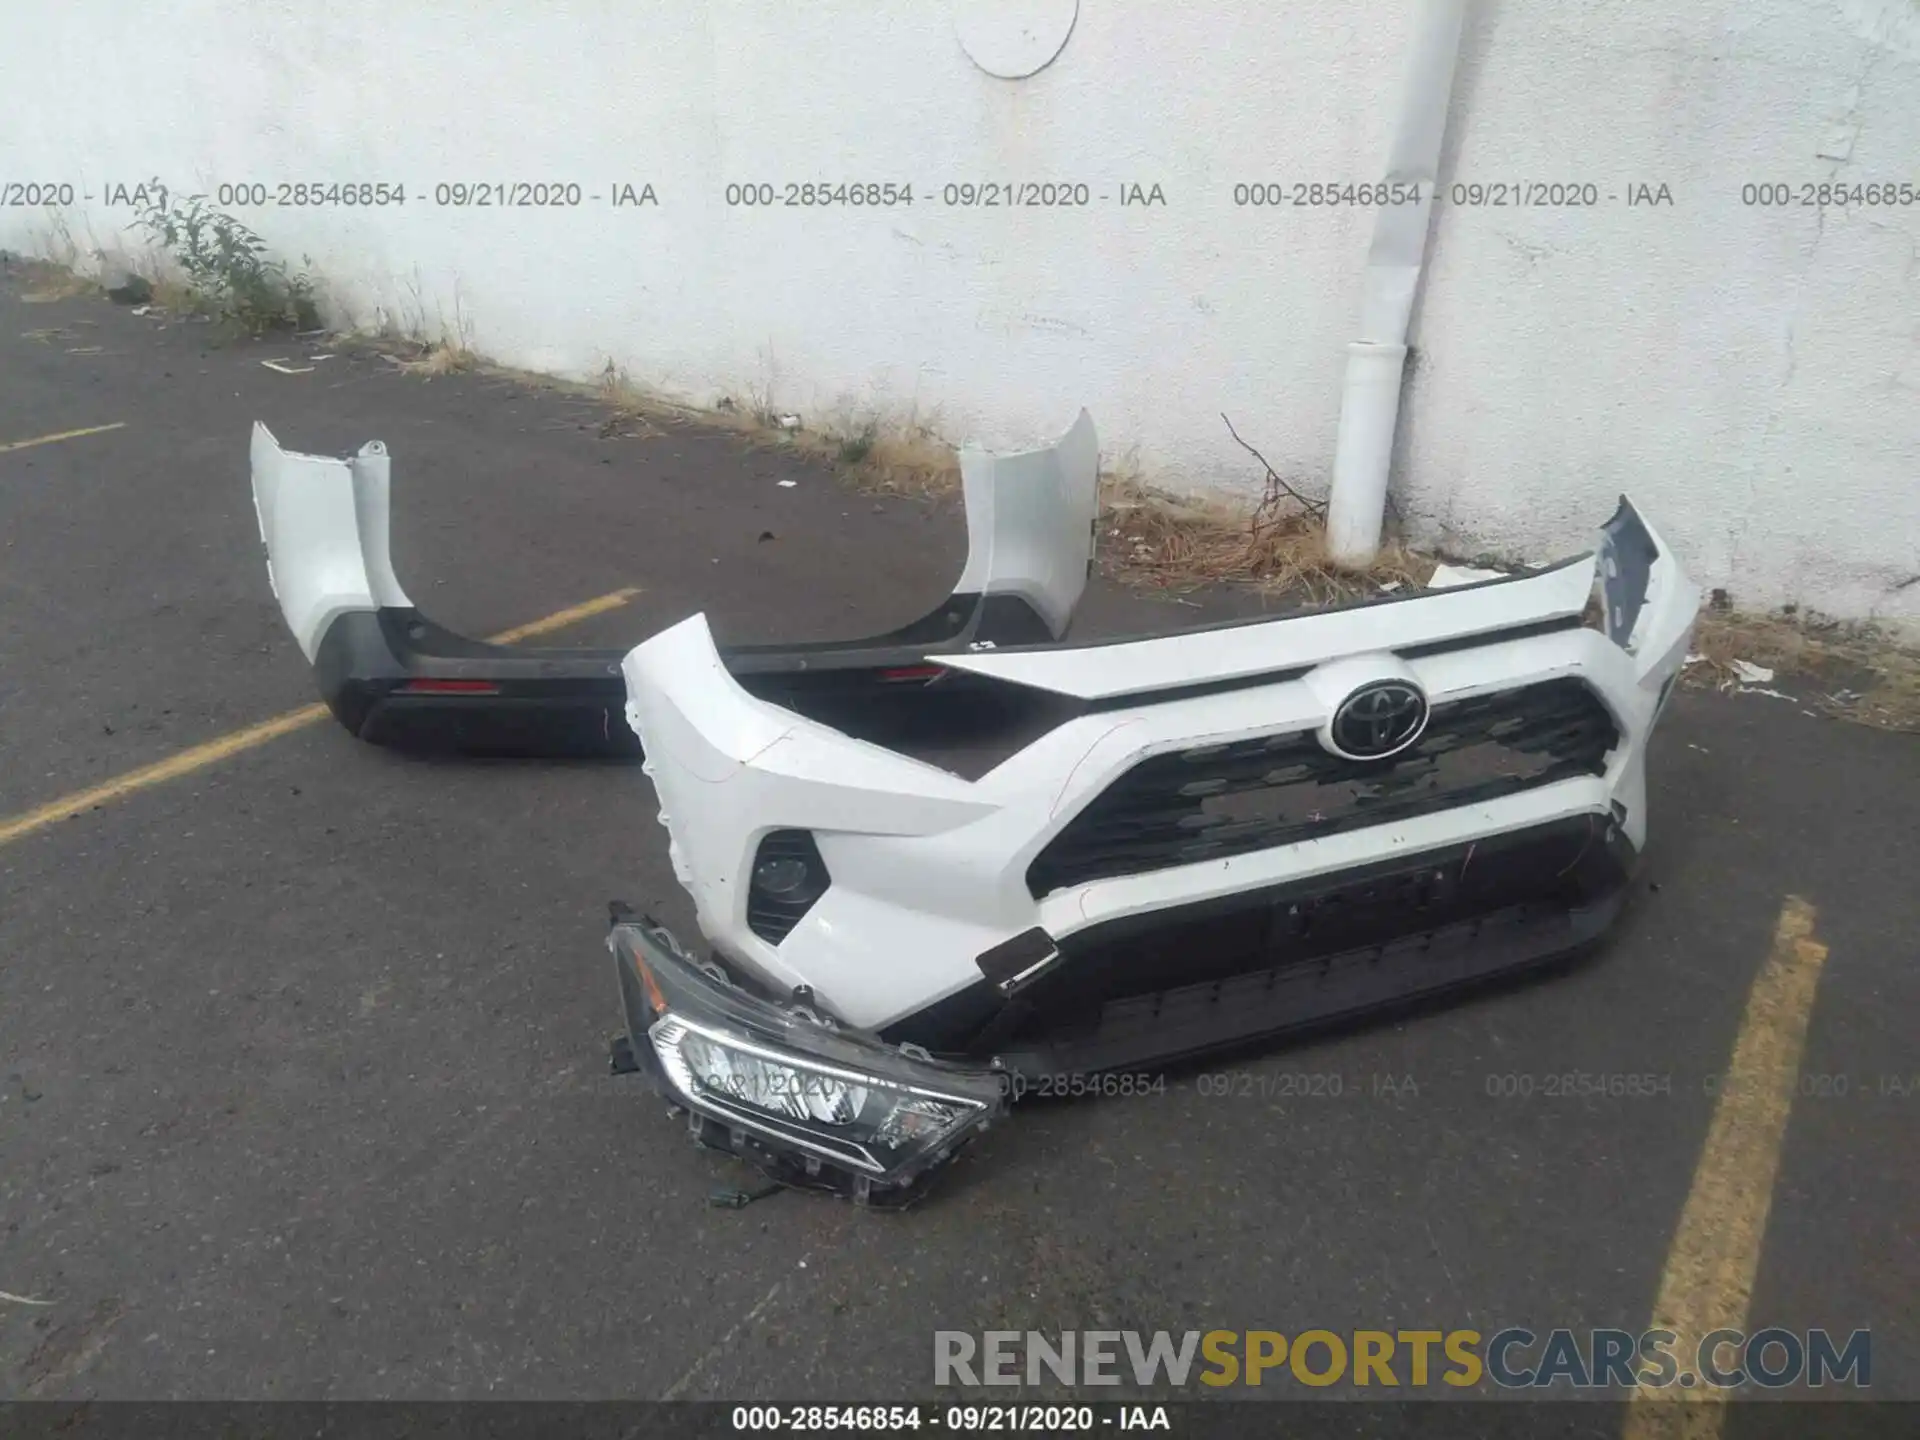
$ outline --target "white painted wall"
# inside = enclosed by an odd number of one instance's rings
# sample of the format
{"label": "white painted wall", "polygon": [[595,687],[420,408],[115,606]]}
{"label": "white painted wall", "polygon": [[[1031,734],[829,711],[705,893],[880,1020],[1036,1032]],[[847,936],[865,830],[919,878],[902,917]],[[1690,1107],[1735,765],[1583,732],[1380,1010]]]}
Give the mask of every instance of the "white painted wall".
{"label": "white painted wall", "polygon": [[[0,48],[0,181],[69,180],[94,197],[63,212],[0,208],[0,246],[119,245],[128,214],[101,207],[106,185],[158,174],[179,190],[235,181],[403,181],[405,209],[242,211],[284,254],[305,255],[362,324],[387,311],[466,316],[477,348],[510,363],[588,375],[608,363],[695,400],[764,389],[813,423],[862,406],[936,417],[950,436],[1003,444],[1058,430],[1087,404],[1110,451],[1173,483],[1245,487],[1257,477],[1218,419],[1222,411],[1289,475],[1324,486],[1370,221],[1364,212],[1236,209],[1235,182],[1378,178],[1412,13],[1407,0],[1086,0],[1057,60],[1025,81],[988,77],[955,40],[954,12],[1010,0],[299,0],[174,0],[131,16],[121,0],[15,7]],[[1424,539],[1539,559],[1579,546],[1624,489],[1658,517],[1702,579],[1752,606],[1793,600],[1835,613],[1919,622],[1920,530],[1920,204],[1862,210],[1743,207],[1741,182],[1903,181],[1920,188],[1920,2],[1907,0],[1480,0],[1467,38],[1442,174],[1459,181],[1592,181],[1613,200],[1592,211],[1438,207],[1394,488]],[[1040,211],[943,209],[944,183],[998,178],[1162,185],[1165,207]],[[917,203],[894,211],[728,209],[726,183],[810,179],[912,182]],[[453,181],[574,180],[600,202],[544,212],[435,209],[433,185]],[[604,199],[615,181],[652,182],[658,208],[613,211]],[[1670,186],[1672,207],[1627,208],[1623,193],[1636,181]]]}

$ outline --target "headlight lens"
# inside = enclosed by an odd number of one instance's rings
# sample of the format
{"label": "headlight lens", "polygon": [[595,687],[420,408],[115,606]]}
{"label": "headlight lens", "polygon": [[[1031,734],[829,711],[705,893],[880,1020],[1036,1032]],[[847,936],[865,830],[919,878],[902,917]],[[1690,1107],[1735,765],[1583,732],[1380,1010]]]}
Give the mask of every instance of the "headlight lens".
{"label": "headlight lens", "polygon": [[779,1004],[736,985],[717,965],[697,963],[666,930],[645,917],[615,923],[610,932],[632,1044],[651,1051],[659,1077],[697,1121],[696,1135],[724,1129],[726,1149],[791,1166],[829,1188],[843,1188],[865,1204],[908,1204],[925,1172],[953,1154],[1007,1108],[1002,1076],[989,1069],[907,1052],[871,1033],[837,1025],[803,1004]]}
{"label": "headlight lens", "polygon": [[829,1075],[816,1073],[727,1046],[724,1042],[688,1032],[683,1027],[678,1031],[680,1056],[691,1076],[704,1092],[792,1118],[844,1128],[858,1118],[868,1098],[868,1087]]}
{"label": "headlight lens", "polygon": [[855,1071],[764,1045],[671,1011],[655,1021],[647,1033],[668,1079],[693,1108],[839,1165],[877,1177],[918,1168],[917,1162],[932,1158],[992,1110],[992,1095],[948,1092],[875,1073]]}

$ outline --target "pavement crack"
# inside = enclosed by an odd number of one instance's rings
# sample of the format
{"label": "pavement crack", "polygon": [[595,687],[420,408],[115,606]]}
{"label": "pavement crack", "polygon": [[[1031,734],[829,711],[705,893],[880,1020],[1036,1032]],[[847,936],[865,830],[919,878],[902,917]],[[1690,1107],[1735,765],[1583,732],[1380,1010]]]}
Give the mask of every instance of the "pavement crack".
{"label": "pavement crack", "polygon": [[74,1380],[89,1367],[104,1349],[111,1333],[125,1314],[125,1306],[117,1298],[99,1301],[80,1321],[55,1329],[27,1359],[26,1366],[29,1373],[38,1372],[25,1388],[27,1396],[37,1397],[58,1386]]}
{"label": "pavement crack", "polygon": [[[668,1401],[679,1399],[710,1363],[730,1346],[738,1335],[756,1322],[783,1292],[790,1277],[783,1277],[774,1283],[760,1300],[738,1321],[732,1326],[685,1372],[662,1394],[661,1400]],[[811,1256],[811,1251],[801,1257],[797,1268],[805,1268]]]}

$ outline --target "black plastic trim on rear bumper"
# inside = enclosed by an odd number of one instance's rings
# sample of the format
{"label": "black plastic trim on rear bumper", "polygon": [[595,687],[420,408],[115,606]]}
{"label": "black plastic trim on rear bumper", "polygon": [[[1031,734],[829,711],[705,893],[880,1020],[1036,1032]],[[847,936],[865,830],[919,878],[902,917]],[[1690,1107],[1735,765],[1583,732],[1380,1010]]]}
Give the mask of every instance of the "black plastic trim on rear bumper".
{"label": "black plastic trim on rear bumper", "polygon": [[[635,757],[642,749],[625,716],[624,649],[525,649],[479,642],[444,628],[410,607],[343,613],[330,624],[317,647],[313,668],[322,698],[346,730],[368,743],[417,752],[532,757]],[[873,740],[923,729],[934,710],[941,728],[964,723],[971,712],[1004,704],[1004,689],[964,673],[933,668],[925,657],[978,644],[1023,644],[1051,637],[1041,617],[1018,596],[954,594],[941,608],[904,628],[866,639],[785,645],[724,647],[721,658],[744,689],[762,698]]]}

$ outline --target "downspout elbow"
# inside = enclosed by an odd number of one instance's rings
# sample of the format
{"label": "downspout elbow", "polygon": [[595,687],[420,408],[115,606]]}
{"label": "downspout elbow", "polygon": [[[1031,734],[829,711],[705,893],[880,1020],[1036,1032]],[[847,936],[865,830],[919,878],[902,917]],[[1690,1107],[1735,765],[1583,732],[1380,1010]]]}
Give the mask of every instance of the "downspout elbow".
{"label": "downspout elbow", "polygon": [[1334,563],[1360,569],[1372,563],[1378,552],[1412,311],[1423,267],[1434,190],[1468,0],[1425,0],[1416,22],[1403,96],[1385,176],[1390,186],[1413,187],[1414,201],[1380,207],[1362,293],[1360,337],[1350,344],[1328,511],[1328,551]]}

